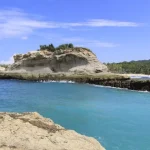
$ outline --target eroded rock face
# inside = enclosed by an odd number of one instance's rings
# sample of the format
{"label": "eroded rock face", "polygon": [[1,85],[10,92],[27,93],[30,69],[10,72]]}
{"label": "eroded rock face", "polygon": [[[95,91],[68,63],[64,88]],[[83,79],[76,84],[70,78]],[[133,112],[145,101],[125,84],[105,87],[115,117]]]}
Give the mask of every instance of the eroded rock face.
{"label": "eroded rock face", "polygon": [[0,66],[0,71],[5,71],[5,68]]}
{"label": "eroded rock face", "polygon": [[13,113],[0,113],[0,150],[53,150],[105,150],[100,144],[100,143],[93,138],[84,136],[79,134],[74,131],[70,130],[67,130],[60,126],[54,123],[52,120],[44,118],[37,113],[25,113],[21,114]]}
{"label": "eroded rock face", "polygon": [[50,73],[55,72],[53,73],[62,72],[74,72],[93,73],[105,72],[108,70],[106,66],[100,62],[98,60],[94,54],[90,51],[84,48],[72,48],[74,49],[58,50],[54,52],[50,52],[46,50],[29,52],[30,53],[25,54],[21,54],[17,55],[14,56],[14,61],[15,63],[11,66],[10,70],[27,71],[39,72],[46,73]]}

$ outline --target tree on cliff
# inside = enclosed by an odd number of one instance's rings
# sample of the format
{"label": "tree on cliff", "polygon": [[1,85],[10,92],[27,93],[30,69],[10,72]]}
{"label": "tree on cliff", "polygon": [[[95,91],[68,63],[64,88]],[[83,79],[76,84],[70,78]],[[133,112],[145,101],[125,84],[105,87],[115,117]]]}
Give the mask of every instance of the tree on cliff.
{"label": "tree on cliff", "polygon": [[47,50],[53,52],[55,51],[55,48],[53,44],[49,44],[51,45],[46,46],[48,45],[40,45],[40,50]]}
{"label": "tree on cliff", "polygon": [[55,48],[53,44],[47,45],[40,45],[40,50],[47,50],[53,52],[57,50],[61,50],[60,49],[64,50],[70,48],[74,48],[74,45],[71,43],[67,44],[62,44]]}
{"label": "tree on cliff", "polygon": [[70,48],[74,48],[73,44],[71,43],[69,43],[68,47]]}
{"label": "tree on cliff", "polygon": [[60,45],[55,49],[59,49],[57,50],[62,49],[64,49],[62,50],[70,48],[74,48],[73,44],[71,43],[67,44],[64,44]]}
{"label": "tree on cliff", "polygon": [[44,50],[48,48],[47,47],[46,45],[40,45],[40,50]]}
{"label": "tree on cliff", "polygon": [[54,52],[55,50],[55,48],[53,44],[51,44],[48,46],[48,50]]}

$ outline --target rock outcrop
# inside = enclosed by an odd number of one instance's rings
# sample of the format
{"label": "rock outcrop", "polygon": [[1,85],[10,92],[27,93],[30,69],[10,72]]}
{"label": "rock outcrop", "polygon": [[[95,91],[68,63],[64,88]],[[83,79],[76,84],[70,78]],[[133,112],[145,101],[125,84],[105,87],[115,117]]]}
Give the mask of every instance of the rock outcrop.
{"label": "rock outcrop", "polygon": [[74,131],[70,130],[67,130],[60,126],[54,123],[52,120],[44,118],[37,113],[25,113],[21,114],[15,113],[0,113],[0,150],[105,150],[100,144],[100,143],[93,138],[84,136],[79,134]]}
{"label": "rock outcrop", "polygon": [[47,50],[33,51],[26,54],[22,54],[16,55],[14,57],[14,63],[9,70],[33,72],[46,73],[53,73],[64,72],[83,73],[95,73],[106,72],[107,70],[107,66],[98,61],[97,57],[89,50],[85,48],[81,48],[75,47],[77,48],[72,48],[64,50],[56,50],[55,52],[51,52]]}
{"label": "rock outcrop", "polygon": [[0,71],[5,71],[5,67],[1,67],[0,65]]}

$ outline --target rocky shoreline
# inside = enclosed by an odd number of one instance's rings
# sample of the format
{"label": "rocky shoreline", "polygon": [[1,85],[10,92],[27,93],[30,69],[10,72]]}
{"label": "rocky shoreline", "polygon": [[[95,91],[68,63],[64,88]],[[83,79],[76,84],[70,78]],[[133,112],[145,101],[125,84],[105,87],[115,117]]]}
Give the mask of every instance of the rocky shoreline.
{"label": "rocky shoreline", "polygon": [[81,135],[76,132],[72,130],[68,130],[64,128],[59,125],[55,124],[52,120],[44,118],[40,115],[37,113],[23,113],[21,114],[17,113],[0,113],[0,150],[53,150],[106,150],[100,144],[97,140],[91,137],[87,137],[83,135]]}
{"label": "rocky shoreline", "polygon": [[131,90],[146,91],[150,91],[150,80],[144,80],[136,79],[132,79],[127,76],[123,76],[109,73],[107,74],[100,74],[96,75],[92,74],[70,74],[62,74],[64,73],[58,74],[38,74],[28,73],[10,72],[1,72],[0,75],[0,79],[14,79],[32,81],[61,81],[63,80],[68,81],[72,81],[78,83],[85,83],[98,85],[109,86],[119,88],[123,88]]}
{"label": "rocky shoreline", "polygon": [[150,80],[143,80],[131,79],[130,76],[110,73],[107,66],[99,61],[94,53],[90,50],[86,48],[78,47],[73,47],[73,45],[61,45],[57,48],[53,48],[48,46],[44,46],[40,47],[40,50],[36,51],[31,51],[25,54],[18,54],[14,56],[14,63],[4,68],[4,66],[0,68],[0,79],[15,79],[33,81],[48,81],[50,80],[59,81],[63,80],[76,82],[79,83],[86,83],[98,85],[109,86],[113,87],[130,89],[131,90],[150,91]]}

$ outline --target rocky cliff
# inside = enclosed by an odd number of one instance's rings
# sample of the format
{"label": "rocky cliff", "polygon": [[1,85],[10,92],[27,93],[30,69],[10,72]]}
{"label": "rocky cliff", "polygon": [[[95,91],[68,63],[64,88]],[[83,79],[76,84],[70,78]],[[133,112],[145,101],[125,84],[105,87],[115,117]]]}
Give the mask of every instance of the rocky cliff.
{"label": "rocky cliff", "polygon": [[4,67],[0,66],[0,71],[5,71],[6,69]]}
{"label": "rocky cliff", "polygon": [[76,47],[74,48],[70,48],[63,50],[57,50],[53,52],[46,50],[34,51],[26,53],[28,54],[23,54],[15,55],[14,58],[14,63],[9,70],[29,72],[48,73],[68,72],[79,73],[95,73],[106,72],[107,70],[107,66],[98,61],[97,57],[89,50],[85,48]]}
{"label": "rocky cliff", "polygon": [[87,137],[79,134],[74,131],[70,130],[67,130],[60,126],[54,123],[52,120],[44,118],[37,113],[25,113],[21,114],[13,113],[0,113],[0,150],[53,150],[105,150],[100,144],[100,143],[93,138]]}

